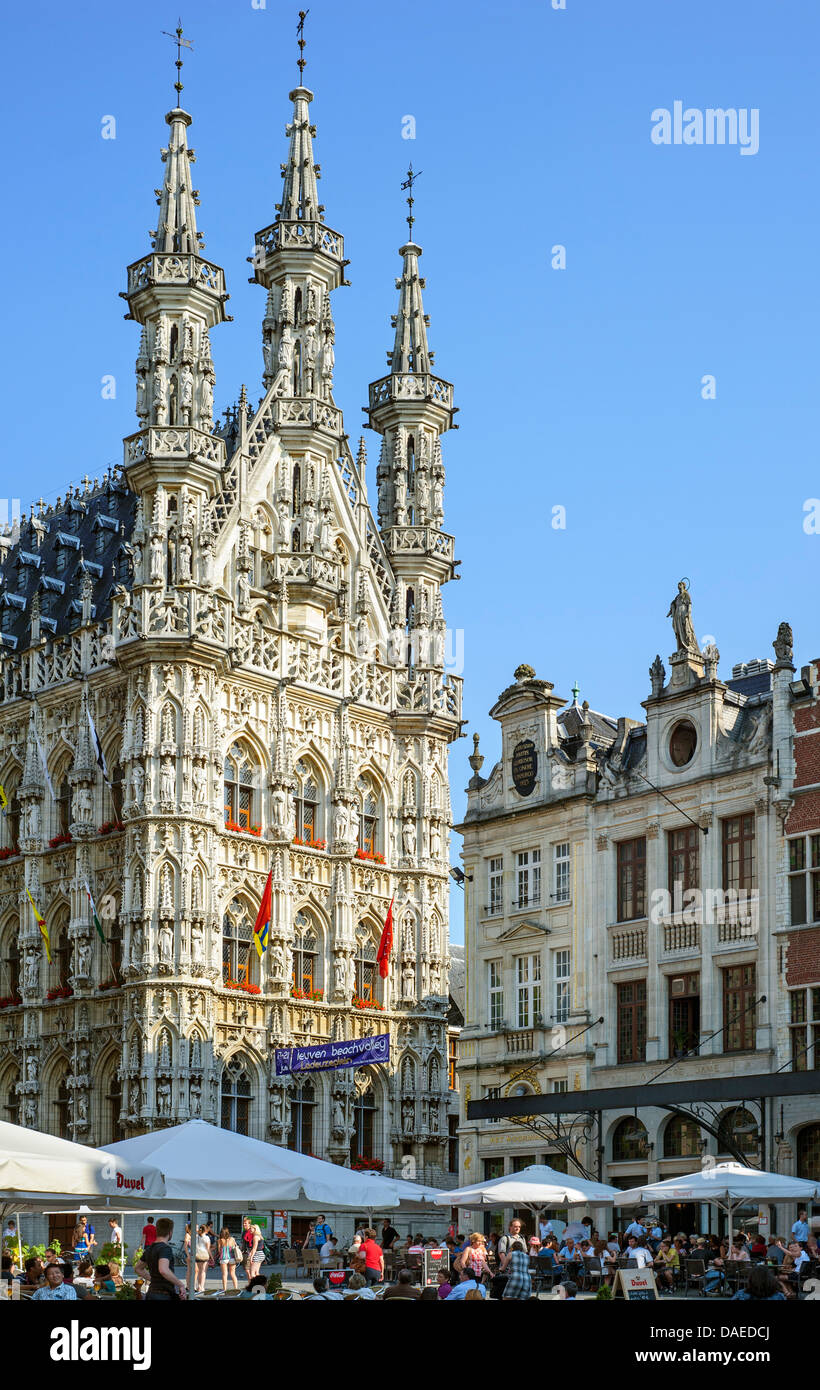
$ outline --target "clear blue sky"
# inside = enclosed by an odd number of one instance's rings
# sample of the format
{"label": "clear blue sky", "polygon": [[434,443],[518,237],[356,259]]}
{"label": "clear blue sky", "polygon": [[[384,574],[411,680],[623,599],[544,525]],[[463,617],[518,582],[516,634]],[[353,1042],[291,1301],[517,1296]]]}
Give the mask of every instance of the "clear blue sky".
{"label": "clear blue sky", "polygon": [[[820,494],[818,459],[818,81],[820,9],[813,0],[690,0],[686,5],[644,0],[570,0],[556,13],[548,0],[414,0],[413,5],[310,0],[308,58],[328,223],[345,234],[352,288],[337,291],[337,397],[355,442],[368,381],[383,372],[404,214],[400,184],[409,157],[422,172],[416,209],[438,370],[455,383],[461,430],[445,438],[447,526],[455,532],[464,578],[445,592],[449,624],[465,629],[467,737],[452,750],[454,812],[462,813],[472,730],[482,731],[487,772],[499,748],[485,711],[524,659],[568,698],[575,677],[594,709],[640,716],[652,658],[674,646],[665,614],[680,575],[690,576],[697,633],[717,638],[724,677],[734,662],[768,654],[780,618],[793,622],[798,665],[820,654],[816,596],[820,537],[803,534],[803,501]],[[138,330],[122,320],[125,265],[147,250],[174,71],[170,39],[178,10],[155,2],[46,4],[7,12],[2,102],[5,185],[2,370],[5,420],[3,490],[27,503],[121,457],[120,438],[133,429],[133,370]],[[196,48],[184,72],[207,253],[226,268],[235,322],[213,332],[218,405],[260,389],[263,291],[246,283],[253,232],[273,220],[295,64],[296,3],[200,0],[182,11]],[[651,111],[674,104],[759,109],[760,151],[750,158],[735,147],[658,147],[650,141]],[[550,247],[567,246],[567,270],[550,269]],[[100,399],[102,375],[117,377],[117,400]],[[117,140],[100,139],[103,116],[117,117]],[[703,374],[715,374],[717,399],[701,400]],[[555,504],[567,507],[566,531],[549,526]],[[401,139],[403,115],[417,119],[416,141]]]}

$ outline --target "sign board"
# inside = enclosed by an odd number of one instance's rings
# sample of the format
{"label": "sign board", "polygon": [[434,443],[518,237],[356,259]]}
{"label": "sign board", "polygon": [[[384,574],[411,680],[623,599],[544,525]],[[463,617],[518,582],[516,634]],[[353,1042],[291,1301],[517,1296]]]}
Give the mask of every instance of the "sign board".
{"label": "sign board", "polygon": [[524,740],[514,747],[511,760],[511,770],[513,783],[520,796],[529,796],[534,789],[536,783],[538,762],[536,748],[532,740]]}
{"label": "sign board", "polygon": [[275,1048],[275,1068],[277,1077],[290,1074],[388,1063],[390,1053],[390,1034],[386,1033],[377,1036],[303,1047]]}
{"label": "sign board", "polygon": [[623,1297],[629,1301],[650,1301],[659,1299],[654,1272],[649,1268],[632,1270],[626,1269],[618,1270],[615,1282],[614,1297]]}
{"label": "sign board", "polygon": [[288,1240],[288,1215],[287,1211],[278,1210],[273,1212],[273,1239]]}
{"label": "sign board", "polygon": [[447,1247],[437,1248],[427,1248],[423,1251],[422,1260],[422,1282],[424,1287],[437,1284],[437,1276],[440,1270],[447,1270],[449,1266],[448,1252]]}
{"label": "sign board", "polygon": [[758,1213],[757,1222],[760,1235],[767,1235],[769,1230],[769,1212],[768,1208],[761,1208]]}

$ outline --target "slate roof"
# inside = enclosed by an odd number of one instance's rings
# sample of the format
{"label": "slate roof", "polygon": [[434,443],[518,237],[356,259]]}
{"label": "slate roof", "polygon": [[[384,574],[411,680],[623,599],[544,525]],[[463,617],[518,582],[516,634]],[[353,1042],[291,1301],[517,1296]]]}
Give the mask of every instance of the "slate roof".
{"label": "slate roof", "polygon": [[92,611],[96,621],[104,621],[110,614],[112,590],[116,584],[131,584],[132,568],[127,547],[135,520],[137,500],[122,478],[113,477],[91,491],[71,490],[62,504],[21,522],[18,535],[0,536],[0,641],[6,649],[22,651],[30,645],[31,601],[38,592],[41,606],[41,629],[45,634],[62,635],[80,626],[82,611],[80,600],[83,579],[87,573],[93,582]]}

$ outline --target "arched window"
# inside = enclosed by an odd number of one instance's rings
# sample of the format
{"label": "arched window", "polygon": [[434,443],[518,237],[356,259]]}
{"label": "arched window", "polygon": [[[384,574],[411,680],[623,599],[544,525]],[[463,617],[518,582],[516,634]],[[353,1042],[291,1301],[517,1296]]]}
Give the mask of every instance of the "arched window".
{"label": "arched window", "polygon": [[286,1147],[297,1152],[312,1154],[314,1142],[314,1120],[316,1112],[316,1097],[314,1085],[311,1081],[305,1080],[294,1089],[291,1101],[291,1124]]}
{"label": "arched window", "polygon": [[69,780],[69,769],[67,766],[57,779],[52,779],[56,791],[55,807],[56,834],[67,835],[69,832],[71,816],[71,788]]}
{"label": "arched window", "polygon": [[235,827],[246,830],[258,823],[255,786],[255,776],[256,768],[247,749],[241,743],[235,743],[229,751],[224,763],[224,807],[225,823],[228,828]]}
{"label": "arched window", "polygon": [[0,819],[0,831],[4,848],[15,849],[19,848],[20,818],[21,814],[18,793],[18,784],[19,776],[15,776],[14,782],[8,781],[4,788],[6,794],[7,802],[5,813]]}
{"label": "arched window", "polygon": [[663,1151],[664,1158],[686,1158],[699,1156],[701,1150],[700,1129],[695,1121],[679,1116],[674,1116],[667,1125],[664,1132]]}
{"label": "arched window", "polygon": [[298,288],[295,293],[294,300],[294,315],[293,320],[294,326],[298,326],[302,318],[302,312],[303,296],[301,288]]}
{"label": "arched window", "polygon": [[319,839],[321,834],[320,821],[320,797],[318,776],[307,761],[299,759],[294,769],[297,783],[294,793],[294,804],[296,837],[309,845]]}
{"label": "arched window", "polygon": [[648,1148],[646,1129],[642,1122],[633,1116],[628,1116],[620,1121],[613,1134],[612,1147],[613,1161],[629,1161],[646,1158]]}
{"label": "arched window", "polygon": [[0,1086],[0,1113],[6,1122],[19,1125],[21,1116],[21,1101],[16,1089],[20,1076],[18,1068],[7,1069]]}
{"label": "arched window", "polygon": [[374,1158],[375,1136],[376,1097],[371,1083],[362,1090],[357,1089],[353,1104],[353,1130],[350,1147],[351,1162],[355,1163],[359,1157]]}
{"label": "arched window", "polygon": [[816,1181],[817,1175],[820,1171],[820,1122],[805,1127],[798,1133],[796,1145],[796,1171],[798,1177]]}
{"label": "arched window", "polygon": [[415,441],[414,436],[410,435],[407,442],[406,460],[407,468],[407,489],[409,498],[408,505],[407,520],[410,525],[414,525],[414,509],[412,501],[412,494],[415,483],[416,459]]}
{"label": "arched window", "polygon": [[117,822],[122,820],[123,795],[124,772],[121,764],[118,761],[115,765],[111,774],[111,797],[114,818]]}
{"label": "arched window", "polygon": [[301,343],[298,339],[294,344],[293,359],[293,396],[301,396],[302,370],[302,352]]}
{"label": "arched window", "polygon": [[109,1071],[104,1092],[105,1113],[103,1118],[104,1142],[109,1143],[119,1142],[127,1137],[121,1120],[122,1102],[122,1083],[118,1073],[118,1067],[116,1062]]}
{"label": "arched window", "polygon": [[67,918],[60,921],[50,932],[52,947],[53,977],[57,988],[69,987],[71,970],[71,945],[68,934],[68,922]]}
{"label": "arched window", "polygon": [[7,990],[10,998],[20,998],[20,954],[18,940],[18,920],[14,917],[4,926],[0,947],[0,964],[2,968],[0,979],[0,990],[5,997]]}
{"label": "arched window", "polygon": [[292,509],[294,517],[298,516],[301,512],[301,466],[297,463],[293,465],[292,486]]}
{"label": "arched window", "polygon": [[294,989],[308,995],[319,988],[318,958],[318,936],[314,924],[306,914],[300,912],[295,919],[295,935],[294,939],[292,980]]}
{"label": "arched window", "polygon": [[222,956],[223,982],[233,984],[240,982],[259,983],[256,978],[258,957],[253,944],[253,925],[243,904],[238,899],[229,907],[224,916],[223,923]]}
{"label": "arched window", "polygon": [[72,1139],[71,1120],[71,1097],[67,1082],[67,1076],[64,1071],[54,1090],[53,1110],[54,1115],[52,1132],[59,1137],[66,1139]]}
{"label": "arched window", "polygon": [[179,332],[178,327],[175,323],[171,328],[170,333],[170,339],[169,360],[173,363],[176,359],[178,347]]}
{"label": "arched window", "polygon": [[106,534],[105,529],[101,524],[97,528],[95,536],[95,553],[98,555],[102,554],[105,549],[106,543]]}
{"label": "arched window", "polygon": [[370,777],[360,778],[358,785],[359,799],[359,848],[367,854],[373,855],[380,852],[381,844],[379,806],[379,795],[377,787]]}
{"label": "arched window", "polygon": [[354,960],[355,978],[355,994],[357,998],[367,1002],[377,1001],[378,973],[376,957],[377,953],[372,933],[366,924],[361,923],[356,933],[356,948]]}
{"label": "arched window", "polygon": [[222,1076],[220,1126],[239,1134],[248,1135],[250,1131],[251,1083],[249,1072],[241,1057],[234,1057],[225,1065]]}
{"label": "arched window", "polygon": [[758,1126],[752,1114],[743,1107],[735,1107],[721,1114],[718,1126],[718,1154],[731,1153],[733,1148],[740,1151],[744,1157],[754,1157],[759,1151],[759,1139]]}

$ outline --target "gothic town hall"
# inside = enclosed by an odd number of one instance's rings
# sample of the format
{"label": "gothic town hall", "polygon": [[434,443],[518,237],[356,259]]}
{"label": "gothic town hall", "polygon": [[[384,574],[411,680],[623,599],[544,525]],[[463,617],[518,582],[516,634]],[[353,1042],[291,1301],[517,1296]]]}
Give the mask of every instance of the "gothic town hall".
{"label": "gothic town hall", "polygon": [[[0,778],[6,798],[0,858],[0,1102],[4,1118],[95,1145],[196,1117],[340,1162],[375,1160],[394,1172],[412,1154],[418,1176],[446,1184],[448,1117],[448,744],[461,733],[461,682],[446,673],[441,586],[454,576],[454,541],[444,527],[442,435],[453,423],[453,388],[435,374],[422,298],[418,244],[403,244],[389,371],[369,386],[368,423],[379,439],[377,521],[368,501],[364,444],[353,457],[334,396],[334,292],[347,283],[343,236],[328,225],[319,199],[308,88],[294,89],[281,199],[255,237],[252,274],[260,288],[262,383],[217,417],[210,333],[229,321],[224,271],[204,257],[191,171],[190,115],[179,106],[168,112],[155,233],[128,267],[124,300],[136,333],[136,429],[125,439],[122,468],[36,509],[0,540]],[[300,1084],[275,1078],[273,1048],[387,1033],[391,1041],[390,1065],[319,1073]],[[251,938],[269,870],[273,899],[267,951],[260,960]],[[391,899],[395,925],[388,977],[381,979],[375,955]]]}

